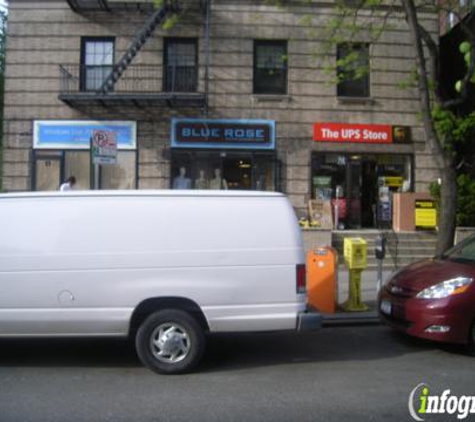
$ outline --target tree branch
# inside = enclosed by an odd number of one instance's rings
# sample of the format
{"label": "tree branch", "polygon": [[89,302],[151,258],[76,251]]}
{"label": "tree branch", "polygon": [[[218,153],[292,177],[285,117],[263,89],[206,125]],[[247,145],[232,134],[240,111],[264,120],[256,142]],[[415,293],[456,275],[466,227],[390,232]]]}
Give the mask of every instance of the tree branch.
{"label": "tree branch", "polygon": [[440,81],[439,70],[439,60],[440,62],[439,51],[437,45],[430,34],[422,25],[418,24],[418,31],[420,35],[428,49],[432,60],[431,61],[429,72],[431,79],[435,85],[434,93],[437,103],[441,104],[442,100],[439,81]]}
{"label": "tree branch", "polygon": [[405,16],[409,29],[409,33],[411,37],[411,42],[415,49],[416,55],[416,62],[418,70],[418,80],[420,103],[423,121],[428,143],[433,151],[438,166],[441,171],[445,168],[445,155],[442,143],[437,134],[432,120],[431,111],[431,104],[429,88],[426,69],[426,62],[422,43],[417,14],[413,0],[400,0],[405,12]]}

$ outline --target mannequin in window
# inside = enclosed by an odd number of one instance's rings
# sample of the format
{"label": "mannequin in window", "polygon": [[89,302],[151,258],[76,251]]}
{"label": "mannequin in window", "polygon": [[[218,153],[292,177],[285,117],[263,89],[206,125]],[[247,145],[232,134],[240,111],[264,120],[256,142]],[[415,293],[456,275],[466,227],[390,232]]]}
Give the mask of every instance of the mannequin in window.
{"label": "mannequin in window", "polygon": [[185,177],[186,173],[186,168],[184,167],[180,167],[179,174],[174,180],[173,183],[173,189],[191,189],[191,179]]}
{"label": "mannequin in window", "polygon": [[228,189],[228,185],[226,180],[225,179],[221,177],[221,170],[219,169],[215,169],[215,177],[211,180],[209,185],[210,189],[216,190],[223,189]]}
{"label": "mannequin in window", "polygon": [[195,189],[208,189],[208,180],[206,180],[205,176],[205,172],[204,170],[200,170],[199,173],[199,178],[197,179],[195,179],[194,185]]}

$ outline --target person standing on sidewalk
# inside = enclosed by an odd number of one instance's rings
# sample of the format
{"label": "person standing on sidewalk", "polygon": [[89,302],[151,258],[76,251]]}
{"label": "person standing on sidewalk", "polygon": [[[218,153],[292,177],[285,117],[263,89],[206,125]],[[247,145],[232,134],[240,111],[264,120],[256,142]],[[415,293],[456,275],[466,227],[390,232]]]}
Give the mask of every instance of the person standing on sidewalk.
{"label": "person standing on sidewalk", "polygon": [[69,176],[65,183],[61,184],[59,191],[68,191],[73,190],[74,187],[76,183],[76,178],[73,176]]}

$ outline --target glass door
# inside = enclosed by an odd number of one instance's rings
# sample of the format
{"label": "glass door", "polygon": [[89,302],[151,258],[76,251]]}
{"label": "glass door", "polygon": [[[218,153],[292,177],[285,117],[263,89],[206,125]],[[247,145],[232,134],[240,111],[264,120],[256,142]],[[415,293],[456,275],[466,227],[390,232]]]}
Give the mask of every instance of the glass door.
{"label": "glass door", "polygon": [[348,214],[348,224],[350,229],[357,229],[361,228],[362,224],[361,216],[362,202],[367,199],[362,198],[361,185],[362,166],[361,161],[361,156],[351,156],[348,162],[347,181],[347,199],[349,207]]}
{"label": "glass door", "polygon": [[252,158],[249,154],[241,156],[227,157],[223,159],[223,173],[228,185],[228,189],[243,190],[248,190],[252,188]]}

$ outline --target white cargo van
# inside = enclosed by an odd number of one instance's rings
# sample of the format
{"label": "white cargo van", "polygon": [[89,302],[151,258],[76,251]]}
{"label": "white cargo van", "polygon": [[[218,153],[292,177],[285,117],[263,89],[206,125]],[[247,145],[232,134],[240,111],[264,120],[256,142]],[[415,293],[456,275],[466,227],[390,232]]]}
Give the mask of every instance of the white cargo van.
{"label": "white cargo van", "polygon": [[201,359],[207,333],[224,332],[315,329],[320,325],[320,314],[306,312],[305,264],[301,235],[292,207],[284,195],[276,193],[201,191],[145,191],[73,192],[0,194],[0,337],[101,336],[129,336],[135,339],[138,354],[143,363],[157,372],[168,373],[182,372],[191,369]]}

